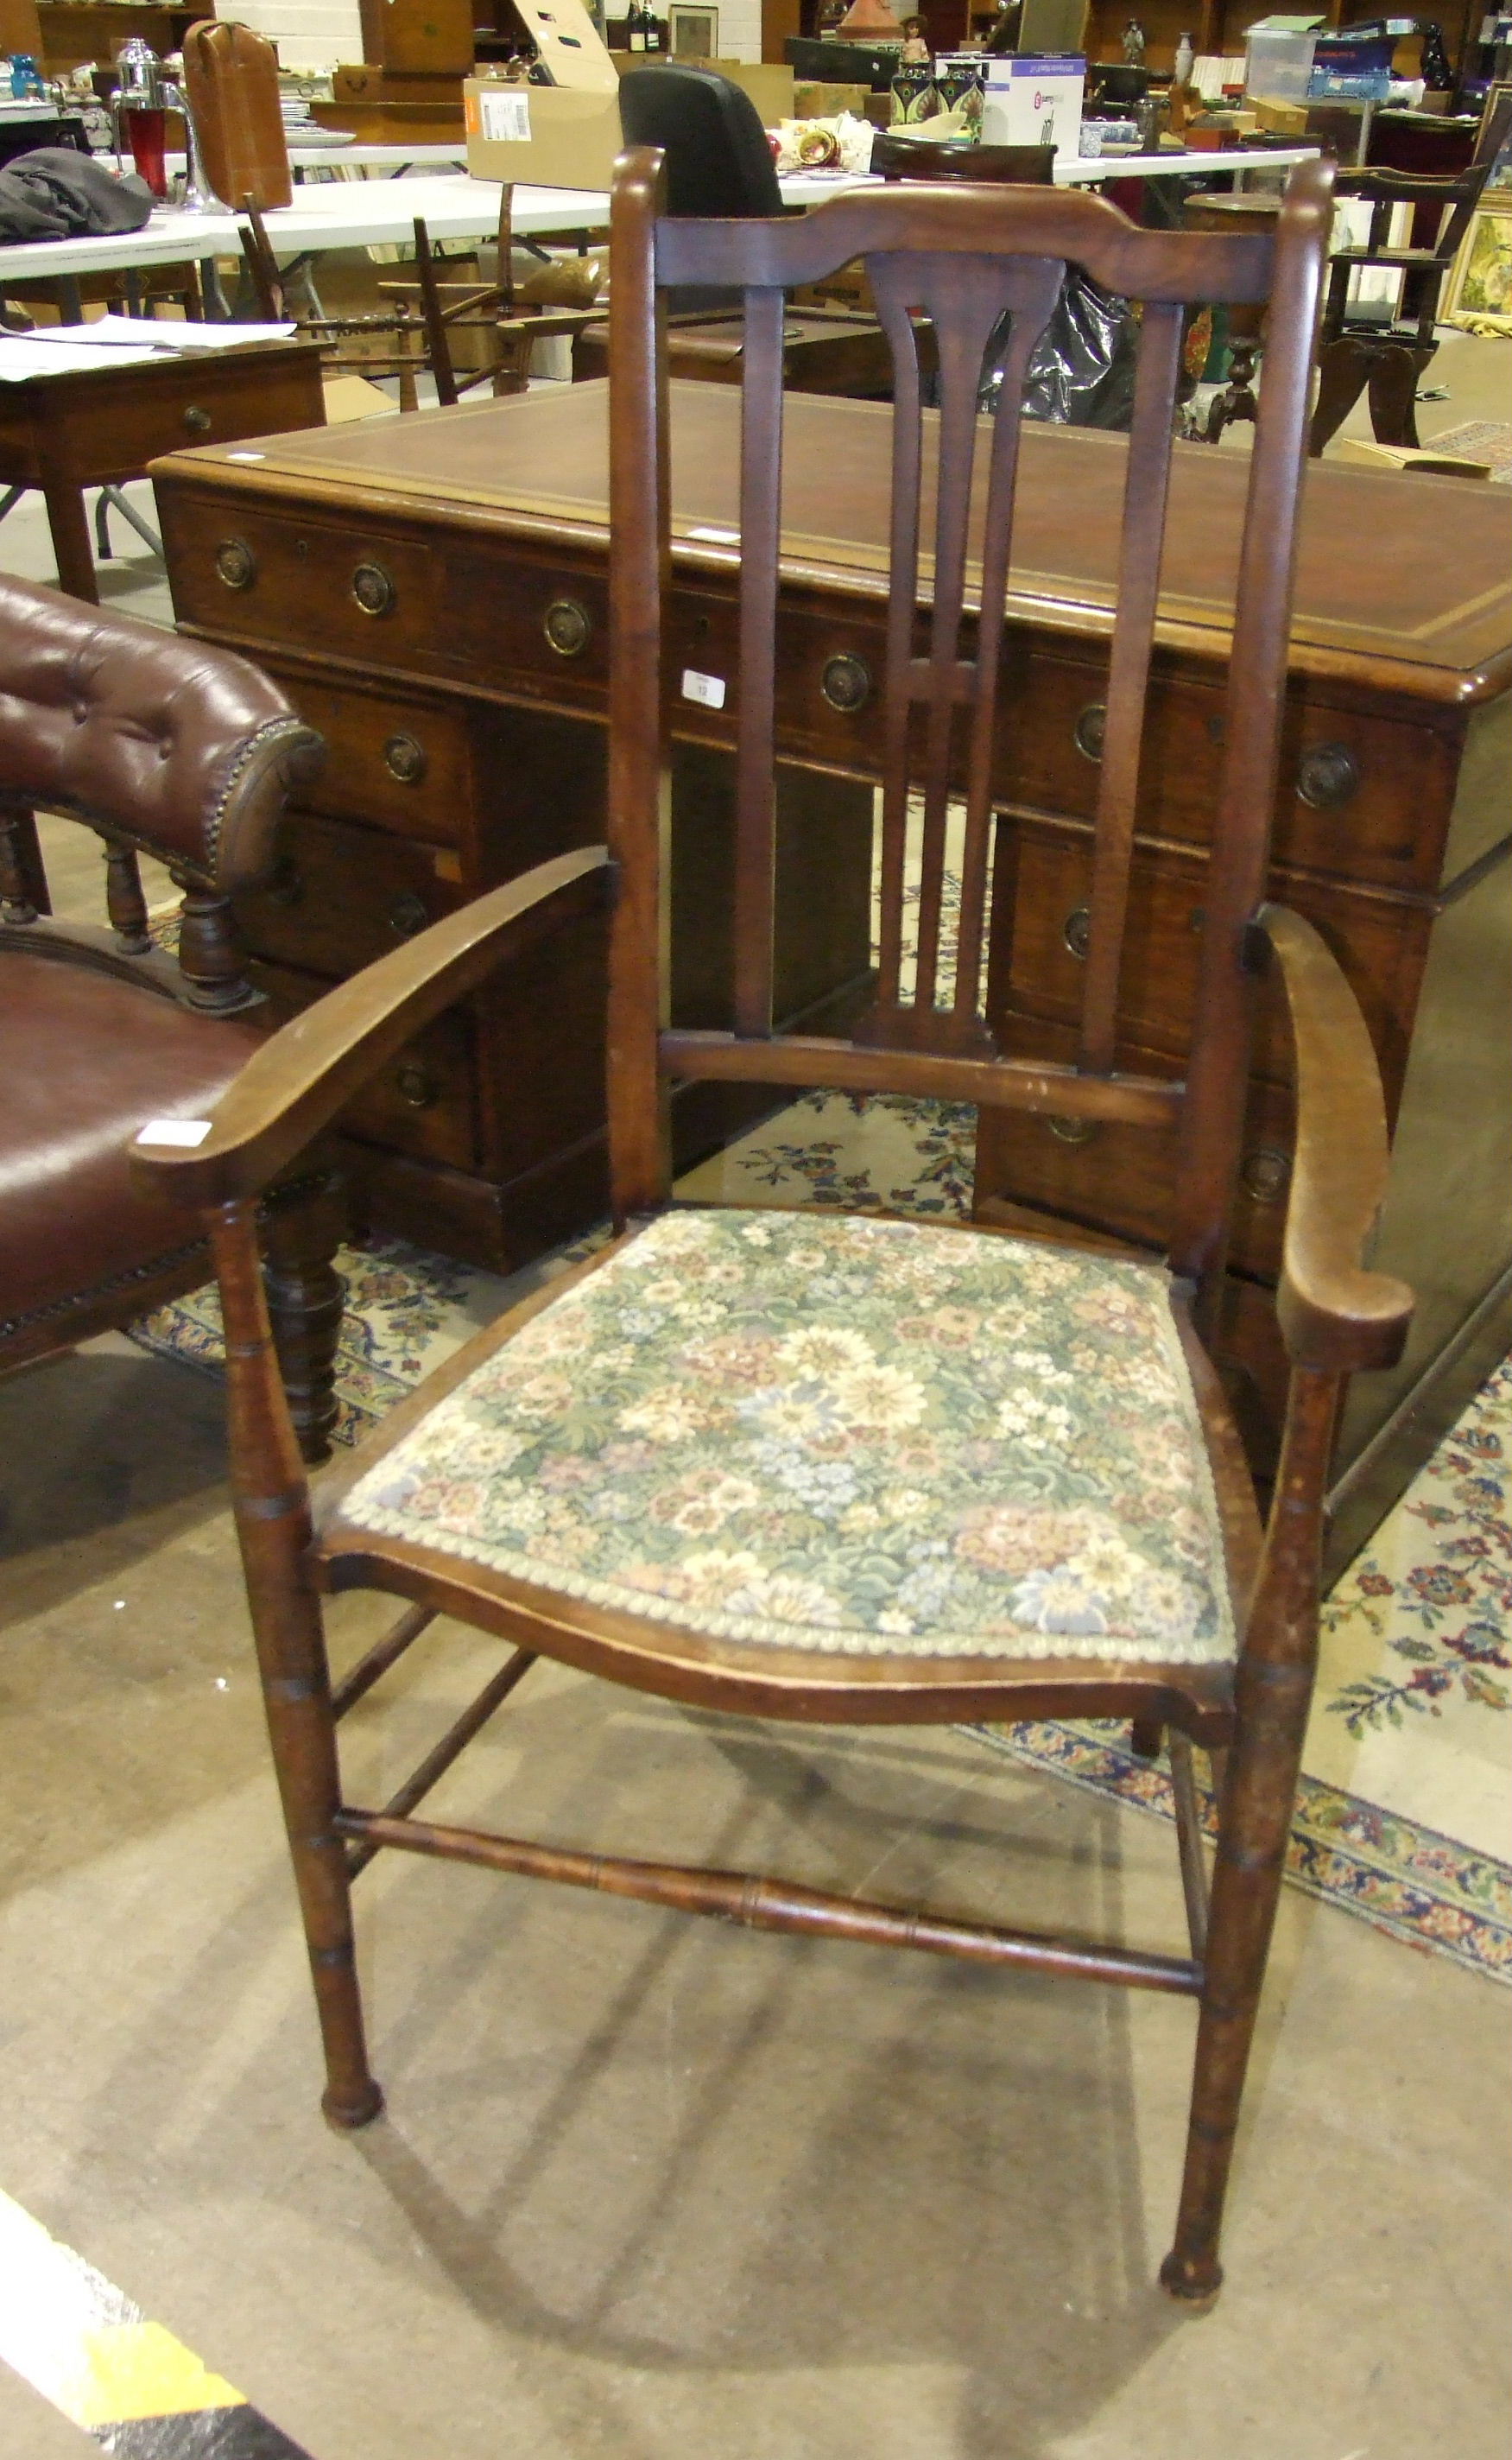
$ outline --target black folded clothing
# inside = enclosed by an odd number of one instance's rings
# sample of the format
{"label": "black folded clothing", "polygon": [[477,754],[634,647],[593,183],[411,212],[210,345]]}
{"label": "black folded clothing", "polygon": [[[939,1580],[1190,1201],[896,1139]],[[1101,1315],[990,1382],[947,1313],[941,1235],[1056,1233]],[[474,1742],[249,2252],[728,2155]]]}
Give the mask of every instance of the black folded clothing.
{"label": "black folded clothing", "polygon": [[129,232],[145,226],[155,201],[144,181],[133,175],[118,177],[94,159],[69,147],[43,147],[19,155],[0,171],[0,244]]}

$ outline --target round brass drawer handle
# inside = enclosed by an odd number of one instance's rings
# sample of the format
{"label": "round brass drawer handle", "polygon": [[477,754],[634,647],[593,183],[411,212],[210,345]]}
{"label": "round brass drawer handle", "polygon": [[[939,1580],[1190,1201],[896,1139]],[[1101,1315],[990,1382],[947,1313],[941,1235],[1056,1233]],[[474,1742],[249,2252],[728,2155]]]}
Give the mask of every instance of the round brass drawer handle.
{"label": "round brass drawer handle", "polygon": [[1086,905],[1078,905],[1066,918],[1062,931],[1063,942],[1069,952],[1080,961],[1084,961],[1088,954],[1090,940],[1090,911]]}
{"label": "round brass drawer handle", "polygon": [[1297,792],[1300,798],[1313,808],[1327,810],[1339,808],[1353,799],[1361,785],[1358,760],[1347,745],[1336,743],[1314,744],[1304,751],[1297,766]]}
{"label": "round brass drawer handle", "polygon": [[438,1089],[432,1076],[423,1065],[413,1060],[402,1063],[396,1071],[395,1083],[401,1098],[407,1105],[416,1109],[424,1109],[436,1101]]}
{"label": "round brass drawer handle", "polygon": [[543,631],[547,642],[555,653],[564,658],[578,657],[585,650],[592,636],[592,620],[586,608],[577,600],[564,598],[553,601],[547,607],[543,619]]}
{"label": "round brass drawer handle", "polygon": [[1270,1146],[1260,1146],[1244,1155],[1240,1170],[1241,1184],[1256,1203],[1269,1204],[1278,1201],[1285,1193],[1291,1177],[1291,1158],[1284,1150]]}
{"label": "round brass drawer handle", "polygon": [[1060,1141],[1071,1146],[1082,1146],[1091,1142],[1098,1131],[1098,1122],[1088,1118],[1052,1114],[1045,1117],[1045,1125],[1051,1135]]}
{"label": "round brass drawer handle", "polygon": [[369,617],[380,617],[390,611],[397,600],[397,586],[388,571],[376,562],[363,562],[354,569],[351,583],[351,594],[358,607]]}
{"label": "round brass drawer handle", "polygon": [[872,671],[865,660],[850,651],[830,657],[822,670],[820,685],[822,695],[830,706],[842,714],[854,714],[864,708],[872,696],[873,686]]}
{"label": "round brass drawer handle", "polygon": [[188,435],[202,436],[211,433],[213,422],[211,412],[200,406],[191,405],[185,408],[183,414],[183,426]]}
{"label": "round brass drawer handle", "polygon": [[1082,756],[1093,762],[1100,762],[1103,754],[1106,720],[1106,705],[1094,703],[1082,709],[1074,722],[1073,738],[1076,748]]}
{"label": "round brass drawer handle", "polygon": [[422,743],[413,735],[401,732],[390,736],[384,745],[382,756],[387,770],[396,781],[408,785],[418,784],[425,776],[428,766],[428,755]]}
{"label": "round brass drawer handle", "polygon": [[430,918],[428,908],[420,896],[413,892],[406,892],[397,898],[389,909],[388,919],[390,929],[400,938],[413,937],[427,927]]}
{"label": "round brass drawer handle", "polygon": [[257,562],[253,551],[246,541],[238,537],[221,541],[215,549],[214,562],[216,573],[224,585],[239,592],[251,586],[257,576]]}

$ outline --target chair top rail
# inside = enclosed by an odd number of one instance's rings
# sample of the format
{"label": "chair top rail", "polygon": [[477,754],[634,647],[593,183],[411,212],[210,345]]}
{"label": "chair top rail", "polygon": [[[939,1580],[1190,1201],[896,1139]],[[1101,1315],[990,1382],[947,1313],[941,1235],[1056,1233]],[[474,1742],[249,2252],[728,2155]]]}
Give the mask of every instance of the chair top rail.
{"label": "chair top rail", "polygon": [[[1260,304],[1270,296],[1274,241],[1269,233],[1172,233],[1142,229],[1105,200],[1082,191],[958,184],[946,187],[905,183],[846,193],[796,217],[760,222],[664,219],[656,227],[656,275],[659,286],[790,286],[823,278],[854,258],[882,253],[1040,256],[1076,262],[1106,288],[1136,299],[1175,303]],[[1294,180],[1327,179],[1313,164],[1303,164]]]}

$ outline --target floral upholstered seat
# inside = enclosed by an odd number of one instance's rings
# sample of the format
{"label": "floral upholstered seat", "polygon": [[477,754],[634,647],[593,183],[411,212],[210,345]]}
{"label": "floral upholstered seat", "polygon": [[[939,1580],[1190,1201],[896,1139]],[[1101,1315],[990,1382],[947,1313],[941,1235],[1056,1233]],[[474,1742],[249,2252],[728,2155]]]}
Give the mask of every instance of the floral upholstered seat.
{"label": "floral upholstered seat", "polygon": [[484,1360],[358,1482],[345,1501],[346,1523],[425,1545],[581,1600],[736,1643],[853,1654],[1214,1662],[1232,1657],[1235,1641],[1217,1511],[1200,1419],[1162,1270],[1137,1262],[911,1222],[769,1211],[690,1210],[660,1217]]}

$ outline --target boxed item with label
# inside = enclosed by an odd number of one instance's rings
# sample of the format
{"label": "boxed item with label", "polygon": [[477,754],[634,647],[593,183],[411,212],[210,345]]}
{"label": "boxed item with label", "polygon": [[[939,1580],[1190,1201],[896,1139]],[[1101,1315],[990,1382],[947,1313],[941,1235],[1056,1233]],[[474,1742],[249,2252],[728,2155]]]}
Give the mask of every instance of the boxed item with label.
{"label": "boxed item with label", "polygon": [[1037,56],[988,57],[981,124],[981,141],[991,144],[1053,144],[1057,159],[1076,158],[1079,152],[1085,69],[1084,57],[1060,55]]}
{"label": "boxed item with label", "polygon": [[490,180],[593,190],[608,189],[615,160],[622,146],[619,104],[619,74],[582,0],[515,0],[551,83],[539,85],[470,78],[463,85],[468,167],[473,177]]}

